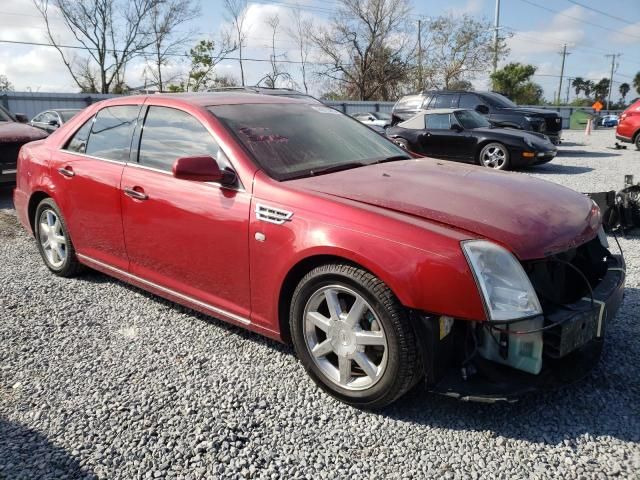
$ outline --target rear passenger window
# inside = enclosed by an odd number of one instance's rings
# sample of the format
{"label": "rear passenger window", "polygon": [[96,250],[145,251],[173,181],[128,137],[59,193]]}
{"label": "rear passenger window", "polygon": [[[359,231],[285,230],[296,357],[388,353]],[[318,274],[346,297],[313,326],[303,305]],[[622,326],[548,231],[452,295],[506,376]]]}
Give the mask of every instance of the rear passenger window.
{"label": "rear passenger window", "polygon": [[70,139],[65,148],[67,150],[73,152],[84,154],[86,151],[87,142],[91,128],[93,123],[94,117],[92,117],[84,123],[79,130],[77,130],[73,137]]}
{"label": "rear passenger window", "polygon": [[449,114],[434,114],[432,115],[426,115],[426,128],[434,130],[439,129],[450,129]]}
{"label": "rear passenger window", "polygon": [[228,166],[223,154],[219,151],[219,147],[210,134],[200,122],[188,113],[175,109],[166,107],[150,106],[145,120],[140,143],[139,162],[142,165],[170,172],[177,158],[193,156],[211,156],[217,160],[221,168]]}
{"label": "rear passenger window", "polygon": [[132,137],[140,107],[135,105],[128,105],[126,106],[117,106],[105,108],[99,111],[93,124],[86,148],[86,154],[106,159],[124,162],[128,161]]}
{"label": "rear passenger window", "polygon": [[450,108],[455,107],[458,99],[458,95],[448,94],[444,94],[442,95],[437,95],[434,102],[430,105],[430,109],[439,108]]}

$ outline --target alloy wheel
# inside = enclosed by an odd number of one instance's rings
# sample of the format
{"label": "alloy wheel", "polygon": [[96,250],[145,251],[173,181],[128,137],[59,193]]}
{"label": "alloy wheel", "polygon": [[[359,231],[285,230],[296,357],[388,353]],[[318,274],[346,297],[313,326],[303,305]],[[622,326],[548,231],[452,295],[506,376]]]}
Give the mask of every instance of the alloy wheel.
{"label": "alloy wheel", "polygon": [[370,305],[361,295],[350,289],[341,285],[333,285],[320,288],[309,299],[305,307],[303,323],[305,344],[313,360],[324,376],[332,382],[347,390],[362,390],[370,388],[381,379],[387,367],[388,353],[387,339],[382,323]]}
{"label": "alloy wheel", "polygon": [[67,240],[62,227],[62,222],[54,210],[47,208],[40,215],[38,226],[39,232],[39,240],[47,260],[53,268],[58,268],[63,265],[67,257]]}
{"label": "alloy wheel", "polygon": [[496,169],[502,169],[506,165],[508,158],[508,154],[503,146],[499,144],[489,144],[483,148],[480,157],[481,164],[486,167]]}

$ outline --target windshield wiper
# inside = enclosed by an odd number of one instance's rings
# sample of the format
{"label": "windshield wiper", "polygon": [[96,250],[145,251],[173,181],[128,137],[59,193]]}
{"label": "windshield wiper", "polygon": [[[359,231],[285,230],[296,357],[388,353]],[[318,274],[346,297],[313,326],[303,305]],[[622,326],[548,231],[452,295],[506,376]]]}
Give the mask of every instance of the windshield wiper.
{"label": "windshield wiper", "polygon": [[347,163],[340,164],[318,169],[313,169],[309,171],[309,175],[314,176],[345,170],[353,168],[362,167],[368,164],[361,162],[349,162]]}
{"label": "windshield wiper", "polygon": [[397,155],[395,156],[385,157],[377,159],[374,159],[376,164],[377,163],[384,163],[396,161],[406,160],[410,160],[411,158],[410,156],[406,155]]}

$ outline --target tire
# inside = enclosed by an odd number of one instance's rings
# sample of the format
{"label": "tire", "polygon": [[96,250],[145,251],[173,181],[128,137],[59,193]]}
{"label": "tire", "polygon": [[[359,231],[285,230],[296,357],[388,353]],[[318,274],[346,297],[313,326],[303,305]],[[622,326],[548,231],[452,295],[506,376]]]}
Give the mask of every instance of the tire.
{"label": "tire", "polygon": [[634,142],[637,150],[640,150],[640,132],[637,132],[635,136],[635,140]]}
{"label": "tire", "polygon": [[499,142],[490,142],[483,146],[478,155],[477,161],[480,165],[497,170],[508,170],[510,165],[510,155],[506,146]]}
{"label": "tire", "polygon": [[37,207],[34,219],[34,232],[38,249],[47,267],[55,274],[62,277],[73,277],[82,271],[83,267],[78,259],[65,222],[55,201],[50,198],[45,198]]}
{"label": "tire", "polygon": [[392,139],[395,144],[399,146],[405,150],[409,151],[410,150],[408,142],[405,139],[401,138],[394,138]]}
{"label": "tire", "polygon": [[[393,402],[414,386],[421,377],[418,371],[420,364],[415,334],[409,322],[408,313],[386,285],[374,275],[355,266],[344,264],[327,264],[315,268],[302,278],[294,292],[289,317],[293,343],[298,357],[309,375],[323,390],[340,401],[359,408],[374,409],[381,408]],[[330,305],[334,306],[334,315],[330,315]]]}

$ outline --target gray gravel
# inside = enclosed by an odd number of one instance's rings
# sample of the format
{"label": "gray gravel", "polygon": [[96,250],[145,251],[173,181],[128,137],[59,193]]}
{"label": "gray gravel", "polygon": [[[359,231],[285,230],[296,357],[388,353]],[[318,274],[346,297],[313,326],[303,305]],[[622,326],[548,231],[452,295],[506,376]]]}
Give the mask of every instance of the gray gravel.
{"label": "gray gravel", "polygon": [[[20,229],[11,209],[7,194],[0,195],[0,479],[69,478],[429,478],[640,478],[640,344],[638,322],[640,307],[640,237],[620,240],[630,264],[624,305],[609,330],[603,361],[585,382],[550,393],[533,396],[511,406],[467,404],[417,391],[380,413],[369,413],[346,407],[320,392],[306,376],[289,348],[175,305],[97,273],[70,280],[56,278],[42,265],[33,241]],[[535,175],[583,191],[618,187],[625,172],[640,175],[640,152],[615,152],[603,149],[613,135],[609,130],[589,137],[591,145],[562,147],[563,154],[551,164],[537,169]],[[567,134],[566,140],[583,141],[583,134]]]}

